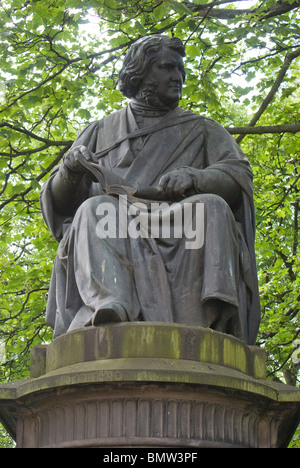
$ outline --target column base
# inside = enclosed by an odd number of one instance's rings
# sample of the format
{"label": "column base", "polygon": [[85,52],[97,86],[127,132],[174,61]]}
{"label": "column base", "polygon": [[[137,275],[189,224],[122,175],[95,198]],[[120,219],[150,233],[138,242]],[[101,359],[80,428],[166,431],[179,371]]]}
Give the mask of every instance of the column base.
{"label": "column base", "polygon": [[93,327],[76,330],[61,336],[48,345],[38,346],[32,349],[31,378],[0,385],[0,419],[20,448],[131,447],[213,447],[278,448],[287,446],[300,420],[300,391],[296,388],[266,380],[265,375],[265,353],[260,348],[247,346],[232,336],[199,327],[153,322],[138,322],[112,324],[101,327]]}

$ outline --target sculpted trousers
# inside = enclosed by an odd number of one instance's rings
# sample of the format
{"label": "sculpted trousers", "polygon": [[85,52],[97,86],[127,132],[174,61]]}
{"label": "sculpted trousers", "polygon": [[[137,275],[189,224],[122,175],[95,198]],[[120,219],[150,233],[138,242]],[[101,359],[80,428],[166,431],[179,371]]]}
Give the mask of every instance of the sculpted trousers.
{"label": "sculpted trousers", "polygon": [[[154,238],[146,234],[142,237],[144,227],[138,226],[132,211],[128,214],[123,210],[120,215],[120,203],[117,197],[105,195],[96,196],[87,200],[79,207],[71,225],[60,244],[55,262],[49,295],[47,316],[56,318],[51,324],[54,329],[54,337],[70,330],[84,326],[113,320],[132,321],[140,320],[173,322],[210,327],[215,320],[215,316],[204,306],[212,299],[218,299],[235,311],[235,329],[242,328],[243,316],[238,311],[241,305],[240,254],[242,235],[230,208],[221,197],[209,194],[199,194],[183,200],[195,209],[197,204],[202,206],[201,216],[197,217],[193,210],[192,218],[187,218],[189,213],[182,210],[182,227],[187,220],[193,223],[193,232],[200,242],[194,244],[192,248],[187,248],[187,234],[185,229],[178,238],[174,234],[179,222],[174,216],[170,218],[170,236]],[[129,234],[120,236],[120,225],[125,222],[127,227],[135,227]],[[107,237],[103,236],[103,227],[106,222],[109,231]],[[149,212],[142,216],[149,218]],[[117,221],[116,230],[113,224]],[[141,229],[139,236],[137,227]]]}

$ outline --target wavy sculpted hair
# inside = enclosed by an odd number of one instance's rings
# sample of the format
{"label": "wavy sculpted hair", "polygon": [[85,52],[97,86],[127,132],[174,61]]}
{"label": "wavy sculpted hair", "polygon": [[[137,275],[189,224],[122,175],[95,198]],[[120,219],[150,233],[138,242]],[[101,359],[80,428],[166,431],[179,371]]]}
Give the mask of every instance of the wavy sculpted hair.
{"label": "wavy sculpted hair", "polygon": [[[120,71],[118,83],[119,89],[126,97],[131,98],[135,96],[139,89],[142,82],[147,75],[147,72],[152,63],[155,58],[157,52],[164,48],[169,48],[174,50],[179,53],[182,57],[185,57],[185,51],[183,43],[179,38],[160,35],[152,35],[138,39],[135,43],[133,43],[125,57],[122,68]],[[183,82],[185,79],[185,73],[183,69]]]}

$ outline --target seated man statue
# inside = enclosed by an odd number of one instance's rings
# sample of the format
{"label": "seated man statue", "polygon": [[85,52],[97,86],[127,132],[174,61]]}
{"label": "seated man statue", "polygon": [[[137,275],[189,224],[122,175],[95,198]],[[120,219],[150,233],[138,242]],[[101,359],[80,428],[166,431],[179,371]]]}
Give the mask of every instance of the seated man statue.
{"label": "seated man statue", "polygon": [[[185,53],[181,39],[159,35],[153,35],[138,40],[129,49],[119,75],[119,89],[130,101],[126,107],[88,125],[82,132],[42,188],[40,200],[44,219],[52,234],[59,242],[49,291],[46,318],[54,330],[54,338],[68,331],[85,326],[96,326],[113,322],[144,321],[169,322],[205,327],[233,335],[248,344],[255,344],[260,318],[260,312],[254,249],[255,222],[252,185],[252,174],[248,160],[230,134],[215,121],[178,107],[185,78],[183,58]],[[182,229],[182,235],[177,234],[179,225],[186,228],[189,221],[191,230]],[[150,233],[150,218],[155,220],[155,232]],[[195,244],[193,245],[189,232],[193,232]],[[170,224],[169,229],[164,231],[164,222]]]}

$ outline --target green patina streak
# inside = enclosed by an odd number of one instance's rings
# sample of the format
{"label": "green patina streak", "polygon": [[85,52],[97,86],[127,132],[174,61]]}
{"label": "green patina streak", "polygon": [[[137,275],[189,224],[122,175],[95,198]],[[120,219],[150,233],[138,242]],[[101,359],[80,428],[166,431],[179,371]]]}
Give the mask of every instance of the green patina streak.
{"label": "green patina streak", "polygon": [[122,357],[143,357],[147,358],[158,357],[173,359],[180,359],[181,339],[180,332],[176,329],[167,329],[163,327],[156,327],[149,325],[146,326],[127,329],[123,336],[122,348]]}
{"label": "green patina streak", "polygon": [[241,371],[247,373],[248,369],[246,352],[243,344],[237,341],[231,339],[225,338],[223,344],[223,363],[225,366],[232,367]]}
{"label": "green patina streak", "polygon": [[262,379],[266,378],[266,365],[264,357],[261,355],[259,355],[255,354],[253,360],[253,372],[255,377],[258,378],[262,378]]}
{"label": "green patina streak", "polygon": [[208,362],[216,364],[222,365],[222,356],[220,339],[208,330],[201,338],[199,352],[199,362]]}
{"label": "green patina streak", "polygon": [[79,333],[69,333],[71,334],[66,334],[56,340],[55,344],[54,346],[54,342],[50,345],[47,351],[47,364],[46,371],[50,372],[55,369],[68,365],[79,362],[83,362],[84,358],[85,338],[83,334]]}

